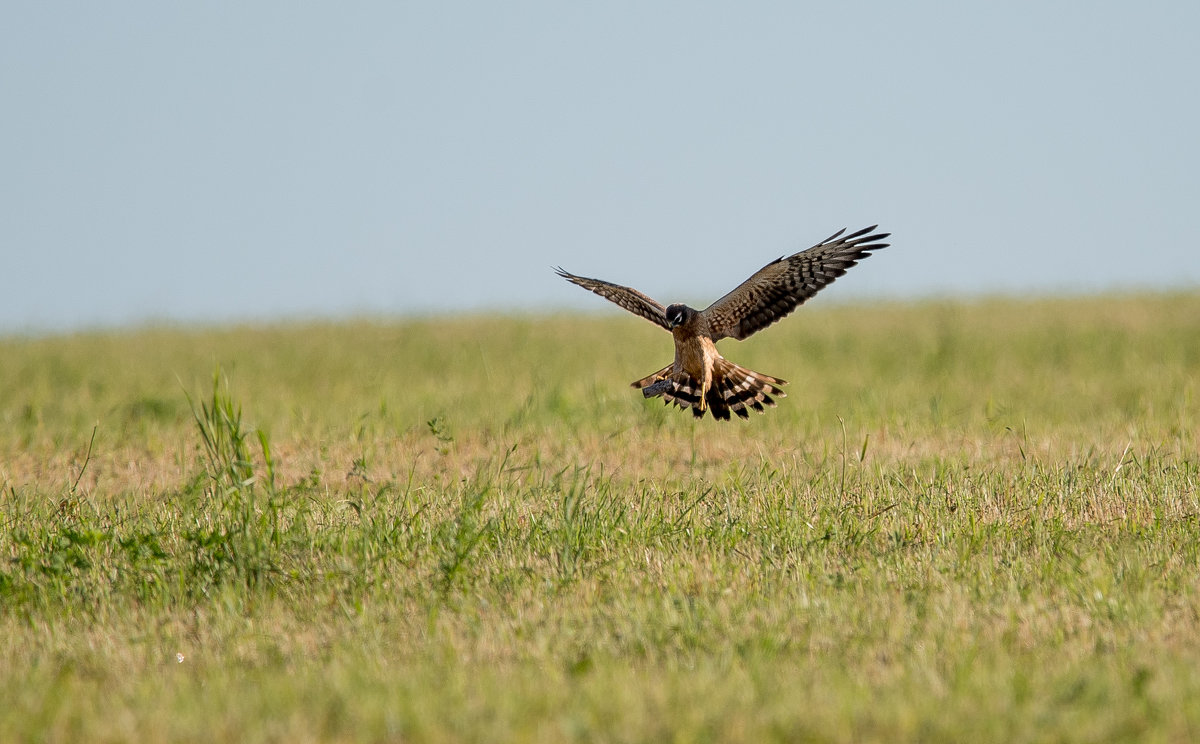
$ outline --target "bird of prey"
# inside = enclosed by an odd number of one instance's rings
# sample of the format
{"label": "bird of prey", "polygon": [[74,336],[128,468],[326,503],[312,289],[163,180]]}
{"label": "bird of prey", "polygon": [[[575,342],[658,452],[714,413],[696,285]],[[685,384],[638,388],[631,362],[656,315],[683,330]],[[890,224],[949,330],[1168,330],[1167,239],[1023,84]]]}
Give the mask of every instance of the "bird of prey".
{"label": "bird of prey", "polygon": [[772,396],[786,397],[781,387],[787,381],[746,369],[720,356],[714,342],[729,337],[742,340],[781,319],[855,265],[858,260],[889,245],[882,242],[890,233],[874,233],[875,225],[844,236],[845,228],[807,250],[770,262],[737,287],[702,311],[680,304],[663,305],[635,289],[600,280],[574,275],[559,267],[557,274],[672,332],[675,344],[675,357],[673,363],[631,384],[648,398],[662,395],[665,403],[691,409],[695,418],[702,418],[707,410],[717,420],[729,420],[731,412],[746,419],[750,408],[762,414],[765,406],[775,406]]}

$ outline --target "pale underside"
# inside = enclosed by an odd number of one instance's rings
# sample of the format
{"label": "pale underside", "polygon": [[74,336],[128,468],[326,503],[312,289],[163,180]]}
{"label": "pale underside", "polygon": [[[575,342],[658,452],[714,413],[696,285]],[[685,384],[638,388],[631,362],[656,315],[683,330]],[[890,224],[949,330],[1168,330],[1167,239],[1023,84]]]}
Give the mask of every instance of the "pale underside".
{"label": "pale underside", "polygon": [[714,364],[722,358],[712,339],[706,336],[696,336],[688,334],[681,325],[672,330],[675,343],[675,357],[672,367],[674,372],[687,374],[700,383],[701,393],[705,393],[711,388]]}

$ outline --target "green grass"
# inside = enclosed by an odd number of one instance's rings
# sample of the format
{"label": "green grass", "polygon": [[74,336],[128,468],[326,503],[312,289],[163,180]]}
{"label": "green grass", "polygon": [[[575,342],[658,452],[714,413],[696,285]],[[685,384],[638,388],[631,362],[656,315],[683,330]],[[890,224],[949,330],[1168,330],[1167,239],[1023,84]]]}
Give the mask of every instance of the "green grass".
{"label": "green grass", "polygon": [[713,423],[643,399],[627,385],[670,360],[670,337],[633,317],[467,318],[195,330],[155,329],[0,341],[0,741],[1005,741],[1186,741],[1200,738],[1200,400],[1200,295],[810,307],[747,342],[721,344],[737,363],[793,381],[779,407],[745,422]]}

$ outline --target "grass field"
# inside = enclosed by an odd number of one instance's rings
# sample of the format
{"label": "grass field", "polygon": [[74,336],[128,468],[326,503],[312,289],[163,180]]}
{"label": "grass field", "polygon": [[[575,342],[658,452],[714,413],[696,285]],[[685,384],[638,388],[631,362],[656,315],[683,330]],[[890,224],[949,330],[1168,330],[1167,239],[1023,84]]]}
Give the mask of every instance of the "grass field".
{"label": "grass field", "polygon": [[627,384],[670,361],[670,336],[631,316],[467,318],[213,329],[158,329],[0,341],[0,741],[468,741],[1200,741],[1200,389],[1200,294],[1173,295],[844,306],[819,302],[745,343],[721,343],[734,362],[790,380],[789,396],[764,416],[721,424],[645,401]]}

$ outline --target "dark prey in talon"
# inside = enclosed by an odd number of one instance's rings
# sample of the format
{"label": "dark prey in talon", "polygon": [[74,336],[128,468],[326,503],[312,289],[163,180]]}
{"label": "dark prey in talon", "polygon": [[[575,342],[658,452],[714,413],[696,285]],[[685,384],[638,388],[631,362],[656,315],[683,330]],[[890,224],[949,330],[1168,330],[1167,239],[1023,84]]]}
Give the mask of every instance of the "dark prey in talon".
{"label": "dark prey in talon", "polygon": [[888,233],[874,233],[875,225],[844,236],[845,228],[809,249],[773,261],[702,311],[681,304],[663,305],[635,289],[600,280],[574,275],[558,267],[557,274],[672,332],[675,344],[675,358],[671,364],[631,384],[648,398],[661,395],[666,403],[691,409],[694,416],[701,419],[708,410],[716,420],[729,420],[731,413],[747,419],[749,409],[764,413],[764,406],[775,406],[774,397],[786,397],[781,387],[787,381],[746,369],[722,357],[714,344],[725,337],[742,340],[786,316],[870,253],[887,247]]}

